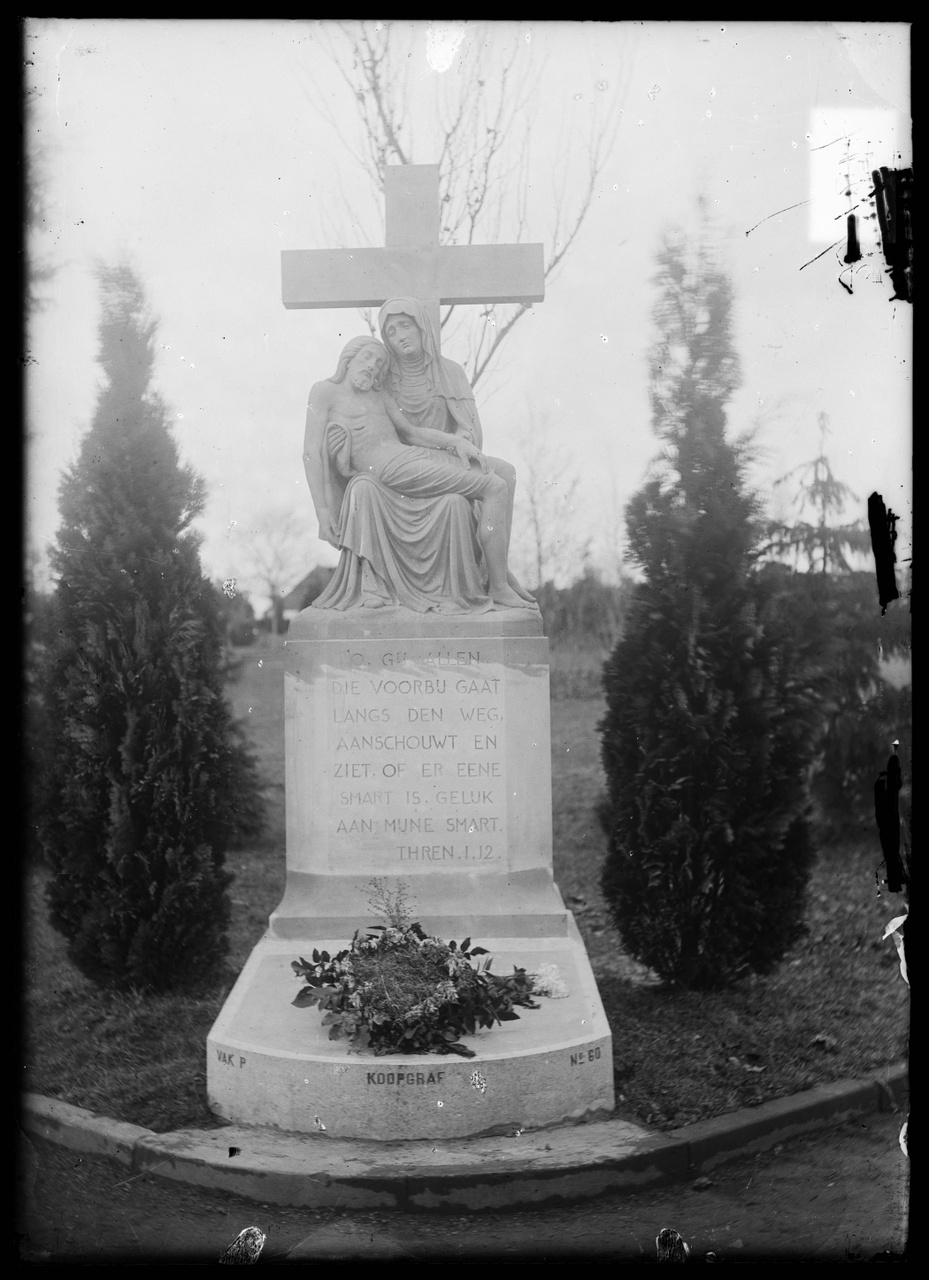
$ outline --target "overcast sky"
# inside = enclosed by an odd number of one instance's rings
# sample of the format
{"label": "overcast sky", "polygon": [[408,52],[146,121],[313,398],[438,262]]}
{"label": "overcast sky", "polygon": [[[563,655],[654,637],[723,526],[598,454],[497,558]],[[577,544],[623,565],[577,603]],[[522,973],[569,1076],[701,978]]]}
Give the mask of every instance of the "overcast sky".
{"label": "overcast sky", "polygon": [[[506,48],[524,48],[540,90],[529,137],[529,238],[547,239],[551,210],[545,205],[559,127],[595,104],[616,114],[615,144],[581,234],[545,294],[504,345],[496,374],[477,389],[487,451],[520,464],[520,441],[531,411],[544,426],[560,477],[579,475],[573,522],[593,542],[594,562],[615,570],[617,513],[641,483],[657,447],[649,422],[646,357],[652,333],[654,255],[664,227],[694,224],[697,196],[707,200],[734,285],[743,385],[729,407],[733,431],[760,420],[761,462],[755,478],[778,511],[773,480],[817,453],[819,413],[830,416],[827,450],[837,475],[860,496],[859,516],[875,488],[901,516],[899,553],[909,556],[911,512],[911,306],[892,300],[872,221],[861,221],[863,260],[853,272],[843,263],[845,216],[854,204],[865,215],[872,168],[911,165],[908,25],[900,23],[529,23],[466,29],[460,55],[479,59],[492,77]],[[95,360],[98,308],[94,262],[127,259],[138,269],[160,324],[159,387],[171,408],[182,456],[205,475],[211,499],[202,521],[204,568],[213,577],[246,579],[243,546],[268,511],[294,508],[306,523],[306,570],[335,556],[318,540],[300,458],[306,397],[312,383],[331,374],[344,340],[365,328],[356,311],[286,311],[280,296],[280,249],[332,247],[344,190],[377,243],[379,211],[365,180],[316,103],[327,103],[348,136],[357,127],[355,107],[319,41],[326,25],[305,20],[53,19],[27,21],[27,84],[36,94],[26,133],[41,166],[47,221],[33,247],[57,266],[44,310],[31,322],[27,417],[27,533],[40,553],[55,539],[58,481],[90,423],[100,376]],[[418,118],[427,121],[443,72],[428,64],[427,23],[412,23]],[[426,127],[415,136],[414,162],[434,163]]]}

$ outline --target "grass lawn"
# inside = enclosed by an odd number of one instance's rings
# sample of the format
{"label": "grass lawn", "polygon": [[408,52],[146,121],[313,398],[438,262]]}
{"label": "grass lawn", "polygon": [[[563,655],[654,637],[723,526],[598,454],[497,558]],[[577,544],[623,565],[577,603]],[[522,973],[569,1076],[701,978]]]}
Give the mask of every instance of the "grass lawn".
{"label": "grass lawn", "polygon": [[[596,660],[555,653],[552,660],[552,751],[555,878],[584,935],[612,1031],[618,1115],[662,1129],[672,1128],[838,1079],[861,1076],[905,1056],[910,1001],[891,941],[881,942],[884,925],[901,910],[901,898],[878,897],[874,874],[881,857],[876,834],[869,825],[857,841],[821,849],[808,895],[808,934],[770,977],[748,979],[722,993],[667,992],[624,954],[598,888],[606,843],[595,813],[603,787],[596,724],[603,711]],[[282,894],[284,881],[283,734],[282,648],[272,640],[243,651],[230,694],[237,715],[248,724],[266,782],[268,827],[259,845],[231,853],[233,910],[228,978],[222,988],[197,996],[144,999],[134,995],[103,995],[68,963],[63,942],[47,923],[39,868],[25,878],[25,1088],[156,1130],[217,1124],[206,1106],[206,1038],[225,997]]]}

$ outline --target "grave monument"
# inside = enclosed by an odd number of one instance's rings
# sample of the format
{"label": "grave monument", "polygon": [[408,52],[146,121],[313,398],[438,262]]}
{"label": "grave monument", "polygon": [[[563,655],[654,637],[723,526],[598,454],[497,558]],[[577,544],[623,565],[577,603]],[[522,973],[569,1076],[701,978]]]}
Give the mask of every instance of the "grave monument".
{"label": "grave monument", "polygon": [[[228,1121],[332,1137],[390,1140],[456,1138],[572,1122],[605,1115],[613,1108],[611,1036],[583,943],[553,880],[548,649],[538,609],[506,567],[515,474],[506,461],[484,454],[481,423],[463,370],[439,352],[439,304],[541,300],[544,292],[541,245],[440,247],[438,243],[438,169],[434,166],[395,166],[386,170],[387,249],[284,252],[283,297],[288,308],[378,306],[382,342],[365,335],[348,343],[334,373],[313,385],[308,404],[304,462],[322,536],[342,551],[328,590],[292,622],[285,645],[285,755],[287,870],[286,891],[207,1040],[210,1107]],[[372,923],[365,892],[372,877],[407,882],[425,932],[448,940],[469,937],[492,953],[495,973],[555,965],[569,994],[463,1041],[477,1056],[350,1054],[344,1041],[329,1041],[319,1010],[295,1009],[292,961],[316,948],[334,953]]]}

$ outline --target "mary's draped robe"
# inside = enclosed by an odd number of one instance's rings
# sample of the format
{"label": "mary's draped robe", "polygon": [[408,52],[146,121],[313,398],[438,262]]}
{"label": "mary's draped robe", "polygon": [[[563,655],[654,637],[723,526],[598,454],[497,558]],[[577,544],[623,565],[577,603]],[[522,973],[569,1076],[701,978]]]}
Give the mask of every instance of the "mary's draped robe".
{"label": "mary's draped robe", "polygon": [[329,511],[339,511],[339,539],[342,550],[339,563],[325,591],[312,603],[315,608],[344,610],[353,608],[399,605],[417,612],[464,613],[489,610],[492,606],[482,568],[473,503],[458,493],[426,498],[407,496],[382,484],[369,473],[352,471],[349,440],[339,427],[328,428],[322,445]]}

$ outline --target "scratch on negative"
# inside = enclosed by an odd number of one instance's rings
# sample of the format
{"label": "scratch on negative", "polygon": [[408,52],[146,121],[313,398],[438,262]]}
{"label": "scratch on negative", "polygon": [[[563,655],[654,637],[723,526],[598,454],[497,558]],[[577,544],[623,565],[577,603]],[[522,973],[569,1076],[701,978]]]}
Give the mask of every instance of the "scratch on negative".
{"label": "scratch on negative", "polygon": [[164,1160],[153,1166],[126,1180],[113,1185],[116,1186],[126,1186],[133,1181],[143,1176],[148,1172],[160,1167],[170,1162],[168,1160]]}
{"label": "scratch on negative", "polygon": [[829,246],[820,253],[799,268],[799,270],[805,269],[805,266],[810,265],[821,257],[842,242],[842,238],[841,238]]}
{"label": "scratch on negative", "polygon": [[780,214],[802,206],[811,202],[811,200],[805,200],[776,211],[762,219],[745,233],[747,237],[754,230],[764,222]]}
{"label": "scratch on negative", "polygon": [[826,148],[844,140],[848,140],[848,135],[844,134],[827,143],[810,149],[811,152]]}

